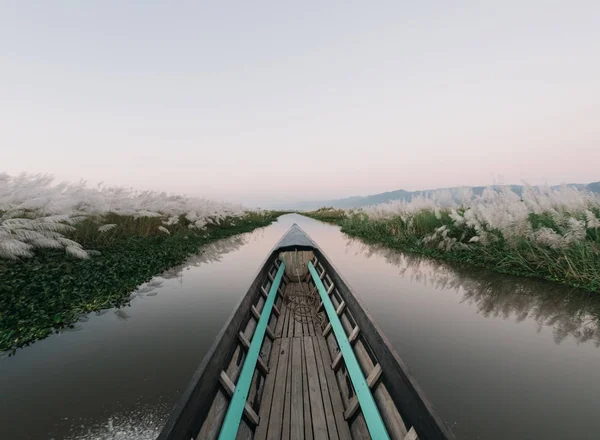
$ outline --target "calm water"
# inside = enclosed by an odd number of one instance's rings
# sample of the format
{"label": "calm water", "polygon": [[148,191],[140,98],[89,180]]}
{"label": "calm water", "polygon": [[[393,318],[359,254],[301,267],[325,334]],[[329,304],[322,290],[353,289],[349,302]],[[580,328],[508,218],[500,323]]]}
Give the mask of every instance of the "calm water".
{"label": "calm water", "polygon": [[483,270],[458,268],[365,245],[340,233],[338,228],[295,215],[287,215],[268,228],[211,245],[183,266],[172,270],[139,289],[129,307],[90,315],[73,330],[55,335],[0,360],[0,439],[154,439],[169,411],[242,294],[247,289],[266,254],[292,223],[296,222],[316,240],[354,288],[442,416],[460,439],[600,439],[600,332],[598,328],[600,301],[595,297],[553,284],[494,274]]}

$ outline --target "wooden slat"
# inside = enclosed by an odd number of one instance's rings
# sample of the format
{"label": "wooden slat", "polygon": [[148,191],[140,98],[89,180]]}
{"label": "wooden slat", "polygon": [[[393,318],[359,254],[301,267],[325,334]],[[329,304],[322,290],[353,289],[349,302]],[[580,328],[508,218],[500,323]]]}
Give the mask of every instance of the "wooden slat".
{"label": "wooden slat", "polygon": [[[315,268],[309,263],[309,269],[322,300],[336,339],[344,356],[346,366],[354,387],[360,400],[361,408],[370,433],[372,437],[383,440],[389,439],[389,435],[383,421],[372,394],[366,382],[352,348],[349,343],[344,329],[334,308],[322,282],[318,277]],[[338,310],[345,307],[345,300],[338,306]]]}
{"label": "wooden slat", "polygon": [[[257,361],[257,367],[261,372],[262,374],[266,376],[268,374],[269,370],[268,366],[266,364],[260,355],[259,354]],[[238,338],[246,351],[250,348],[250,343],[243,333],[239,331]]]}
{"label": "wooden slat", "polygon": [[314,348],[311,338],[303,338],[306,353],[306,357],[308,377],[308,384],[312,418],[313,432],[315,440],[328,439],[327,425],[324,412],[324,408],[320,390],[320,386],[317,374],[317,367]]}
{"label": "wooden slat", "polygon": [[302,338],[294,338],[292,342],[291,378],[291,421],[290,440],[304,440],[304,413],[303,394],[302,359],[303,355]]}
{"label": "wooden slat", "polygon": [[[337,431],[334,413],[333,411],[331,397],[330,397],[328,385],[324,370],[323,361],[317,341],[316,342],[317,337],[313,337],[312,340],[315,353],[316,362],[317,366],[318,378],[320,384],[326,422],[327,422],[327,429],[329,434],[329,438],[333,440],[338,440],[338,436]],[[330,367],[328,363],[326,367]],[[341,410],[343,408],[337,408]]]}
{"label": "wooden slat", "polygon": [[301,323],[298,319],[294,319],[294,336],[297,337],[302,337],[303,335],[302,321]]}
{"label": "wooden slat", "polygon": [[[215,440],[218,436],[229,405],[230,398],[227,397],[226,393],[221,391],[216,394],[205,420],[197,436],[197,440]],[[233,342],[236,347],[235,351],[229,362],[226,373],[232,382],[237,381],[243,367],[243,361],[246,355],[242,346]],[[247,322],[244,332],[245,338],[252,338],[258,322],[250,318]],[[249,429],[245,423],[241,423],[238,433],[247,432]],[[264,298],[259,298],[258,307],[262,310],[265,303]],[[264,342],[263,348],[270,344],[270,342]]]}
{"label": "wooden slat", "polygon": [[[362,304],[356,297],[341,276],[324,257],[323,262],[338,290],[343,297],[352,313],[355,324],[360,326],[362,334],[368,342],[373,355],[381,365],[386,375],[386,381],[376,388],[375,397],[379,408],[382,408],[382,415],[389,433],[394,438],[403,438],[408,430],[404,428],[404,435],[400,436],[395,433],[390,422],[394,420],[397,427],[404,425],[403,418],[410,426],[414,425],[421,438],[430,438],[451,439],[455,438],[434,409],[424,396],[423,392],[387,339],[381,332],[371,315],[364,309]],[[359,340],[354,351],[358,351]],[[377,398],[380,391],[382,399]],[[402,417],[398,416],[401,411]],[[316,250],[315,255],[320,251]]]}
{"label": "wooden slat", "polygon": [[280,357],[277,368],[269,422],[268,434],[266,438],[270,440],[280,440],[282,436],[282,431],[283,413],[285,401],[285,391],[287,379],[289,356],[291,346],[289,338],[282,338],[279,353]]}
{"label": "wooden slat", "polygon": [[[286,266],[282,264],[277,272],[276,278],[271,287],[269,296],[264,305],[263,314],[259,319],[249,348],[239,377],[236,384],[235,391],[228,406],[226,415],[219,436],[219,440],[227,440],[235,437],[237,433],[252,381],[257,362],[263,342],[265,331],[268,327],[269,318],[271,313],[271,309],[275,300],[275,290],[279,284]],[[256,310],[255,306],[251,306],[252,310]]]}
{"label": "wooden slat", "polygon": [[[271,374],[266,377],[259,413],[259,424],[256,429],[255,436],[256,440],[264,440],[266,437],[269,424],[276,374]],[[269,364],[270,371],[275,372],[278,370],[278,364],[280,357],[281,339],[276,339],[273,343],[272,352]]]}
{"label": "wooden slat", "polygon": [[[342,302],[338,307],[336,311],[337,316],[340,316],[343,312],[346,306],[346,302]],[[323,336],[326,337],[327,337],[332,328],[331,322],[329,322],[326,327],[323,331]]]}
{"label": "wooden slat", "polygon": [[306,359],[306,348],[304,343],[302,343],[302,369],[303,389],[304,411],[304,432],[306,440],[313,440],[313,433],[311,411],[310,401],[309,382],[309,374]]}
{"label": "wooden slat", "polygon": [[[374,389],[373,395],[385,424],[391,438],[399,439],[403,439],[408,431],[394,401],[387,390],[386,385],[382,383]],[[369,353],[365,344],[358,338],[354,346],[354,353],[365,376],[369,374],[375,365]],[[351,313],[348,311],[340,316],[340,320],[346,332],[350,332],[356,329],[357,325],[353,326],[348,317]],[[335,308],[339,304],[334,294],[331,298]]]}
{"label": "wooden slat", "polygon": [[404,440],[418,440],[418,436],[413,426],[411,428],[407,434],[404,438]]}
{"label": "wooden slat", "polygon": [[[327,382],[337,429],[337,433],[340,439],[341,440],[350,440],[351,438],[350,430],[348,424],[344,418],[344,407],[342,402],[342,398],[334,372],[330,369],[324,367],[324,372]],[[320,352],[324,366],[328,365],[331,358],[328,351],[326,341],[320,337],[316,337],[312,339],[315,341],[315,349]]]}
{"label": "wooden slat", "polygon": [[[230,397],[234,394],[235,386],[231,380],[223,370],[219,377],[219,381],[229,396]],[[243,412],[247,419],[256,427],[259,423],[259,417],[251,407],[246,403],[244,406]]]}
{"label": "wooden slat", "polygon": [[[382,369],[378,363],[373,369],[367,378],[366,381],[370,389],[374,387],[374,386],[382,375]],[[360,405],[359,406],[359,401],[356,395],[350,400],[349,405],[344,414],[346,420],[350,419],[358,409]]]}
{"label": "wooden slat", "polygon": [[[356,325],[354,329],[348,338],[349,341],[352,347],[355,344],[360,334],[360,328]],[[341,350],[336,356],[331,366],[331,367],[335,372],[339,368],[343,359],[343,356]]]}
{"label": "wooden slat", "polygon": [[293,311],[291,307],[290,306],[290,311],[288,319],[288,323],[287,328],[288,326],[287,336],[289,337],[293,337],[294,333],[294,321],[295,323]]}
{"label": "wooden slat", "polygon": [[287,314],[287,306],[285,302],[286,301],[282,301],[281,306],[281,314],[277,319],[277,321],[275,329],[275,333],[277,337],[281,337],[282,336],[283,324],[284,326],[285,317]]}
{"label": "wooden slat", "polygon": [[[251,310],[252,314],[257,321],[259,321],[261,316],[261,313],[255,308],[254,304],[251,308]],[[272,340],[274,340],[276,336],[275,335],[271,328],[267,325],[265,329],[265,331],[268,337]]]}
{"label": "wooden slat", "polygon": [[293,339],[290,340],[288,359],[288,367],[285,387],[284,402],[284,410],[283,414],[282,427],[281,440],[290,440],[291,411],[291,389],[292,377],[293,343],[292,345]]}

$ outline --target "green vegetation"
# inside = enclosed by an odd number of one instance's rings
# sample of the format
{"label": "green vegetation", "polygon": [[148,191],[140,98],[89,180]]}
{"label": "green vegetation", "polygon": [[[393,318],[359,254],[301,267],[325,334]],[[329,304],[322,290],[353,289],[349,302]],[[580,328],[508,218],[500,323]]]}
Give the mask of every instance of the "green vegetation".
{"label": "green vegetation", "polygon": [[301,214],[314,219],[330,223],[339,224],[346,218],[347,214],[343,209],[337,209],[330,207],[323,207],[314,211],[306,212],[302,212]]}
{"label": "green vegetation", "polygon": [[[585,224],[585,213],[567,215],[570,220],[558,221],[556,216],[549,213],[528,213],[525,224],[528,233],[508,234],[509,229],[473,227],[465,222],[457,221],[465,213],[464,209],[456,211],[454,217],[451,210],[422,209],[407,215],[376,215],[364,211],[350,212],[328,209],[323,209],[304,214],[316,219],[340,225],[342,232],[371,244],[381,244],[390,248],[440,259],[482,267],[499,272],[551,280],[596,292],[600,290],[600,229],[596,227],[583,227],[575,231],[578,225]],[[593,209],[596,218],[600,218],[600,210]],[[566,231],[565,222],[572,228]],[[594,222],[588,220],[588,226]],[[576,231],[579,235],[573,238]]]}
{"label": "green vegetation", "polygon": [[[279,216],[281,212],[254,213],[250,212],[240,217],[229,217],[219,220],[210,220],[203,230],[189,228],[190,223],[182,214],[176,224],[165,226],[160,217],[138,217],[109,214],[99,217],[89,217],[76,224],[73,230],[65,234],[66,238],[81,244],[91,254],[89,258],[81,259],[66,253],[61,249],[37,249],[32,258],[18,259],[0,259],[0,351],[15,350],[62,328],[72,326],[82,314],[98,310],[127,304],[131,293],[137,286],[170,267],[183,263],[189,255],[197,253],[201,246],[215,240],[246,232],[268,225]],[[101,225],[117,225],[103,229]]]}

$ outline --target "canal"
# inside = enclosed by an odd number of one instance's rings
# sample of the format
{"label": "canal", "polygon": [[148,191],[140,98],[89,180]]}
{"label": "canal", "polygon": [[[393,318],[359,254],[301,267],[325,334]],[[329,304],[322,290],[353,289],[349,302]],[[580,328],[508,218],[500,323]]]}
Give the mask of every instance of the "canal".
{"label": "canal", "polygon": [[497,274],[486,270],[460,267],[367,245],[343,235],[337,227],[297,215],[285,215],[269,227],[209,245],[183,265],[168,271],[135,291],[130,307],[91,314],[81,319],[74,329],[60,333],[20,350],[13,356],[0,358],[0,439],[106,440],[155,439],[174,404],[242,294],[244,294],[267,253],[293,222],[298,223],[320,246],[353,287],[423,389],[431,402],[459,439],[597,439],[600,435],[600,329],[600,296],[551,283]]}

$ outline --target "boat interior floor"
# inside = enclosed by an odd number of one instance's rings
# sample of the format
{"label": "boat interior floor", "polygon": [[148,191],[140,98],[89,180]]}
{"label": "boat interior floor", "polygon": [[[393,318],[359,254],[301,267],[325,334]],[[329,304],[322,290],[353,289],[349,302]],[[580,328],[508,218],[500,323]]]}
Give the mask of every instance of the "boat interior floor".
{"label": "boat interior floor", "polygon": [[269,360],[269,373],[266,377],[260,423],[255,434],[255,439],[352,439],[348,423],[344,418],[344,409],[334,372],[331,367],[332,361],[321,327],[322,314],[317,313],[318,302],[306,283],[294,282],[287,284],[281,314],[284,322],[274,341],[272,355]]}

